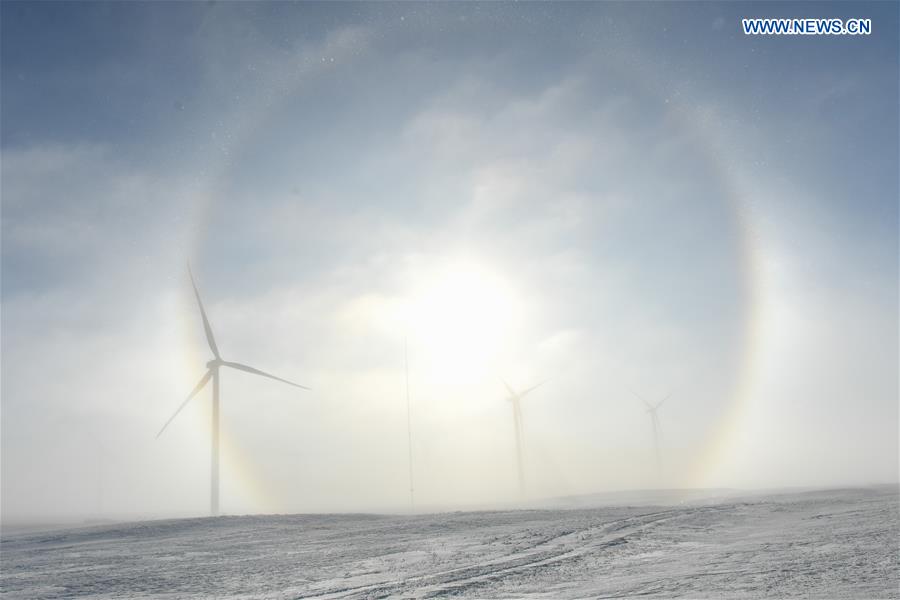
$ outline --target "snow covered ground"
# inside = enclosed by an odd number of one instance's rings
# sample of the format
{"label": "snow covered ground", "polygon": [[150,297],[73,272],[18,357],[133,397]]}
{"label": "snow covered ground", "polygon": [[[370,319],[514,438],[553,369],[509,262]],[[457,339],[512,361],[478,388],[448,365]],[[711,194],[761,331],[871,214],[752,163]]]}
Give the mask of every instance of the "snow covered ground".
{"label": "snow covered ground", "polygon": [[0,584],[4,598],[139,597],[266,598],[421,598],[459,596],[485,598],[600,598],[641,596],[707,598],[900,598],[900,500],[895,486],[695,501],[671,506],[607,506],[596,508],[451,513],[409,516],[342,515],[249,516],[155,521],[46,532],[5,534],[0,545]]}

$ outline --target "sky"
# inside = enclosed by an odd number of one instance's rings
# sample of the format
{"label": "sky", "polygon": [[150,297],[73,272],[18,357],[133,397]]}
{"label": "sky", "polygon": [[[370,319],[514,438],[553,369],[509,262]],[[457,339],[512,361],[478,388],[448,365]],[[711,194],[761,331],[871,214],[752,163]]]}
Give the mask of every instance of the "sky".
{"label": "sky", "polygon": [[[309,392],[229,369],[221,372],[221,508],[225,513],[408,510],[411,471],[415,510],[442,510],[620,490],[867,485],[898,482],[898,30],[897,3],[369,3],[1,3],[0,188],[2,195],[1,505],[3,521],[203,515],[209,511],[211,390],[200,392],[157,439],[156,434],[199,380],[211,358],[187,272],[190,263],[222,356],[308,386]],[[872,18],[871,36],[744,36],[741,17]],[[521,401],[524,491],[517,484],[514,415],[503,381],[520,390],[545,382]],[[661,401],[657,463],[652,421],[643,404]]]}

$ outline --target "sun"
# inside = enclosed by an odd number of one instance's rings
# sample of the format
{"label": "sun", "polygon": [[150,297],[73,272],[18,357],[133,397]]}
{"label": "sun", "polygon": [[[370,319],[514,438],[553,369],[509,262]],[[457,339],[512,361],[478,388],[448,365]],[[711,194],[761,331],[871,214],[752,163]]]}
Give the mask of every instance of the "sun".
{"label": "sun", "polygon": [[434,383],[455,384],[471,383],[489,374],[512,342],[516,322],[521,310],[521,303],[509,283],[483,263],[469,260],[448,261],[437,269],[432,270],[418,281],[404,304],[403,317],[411,350],[416,352],[416,362],[425,369]]}

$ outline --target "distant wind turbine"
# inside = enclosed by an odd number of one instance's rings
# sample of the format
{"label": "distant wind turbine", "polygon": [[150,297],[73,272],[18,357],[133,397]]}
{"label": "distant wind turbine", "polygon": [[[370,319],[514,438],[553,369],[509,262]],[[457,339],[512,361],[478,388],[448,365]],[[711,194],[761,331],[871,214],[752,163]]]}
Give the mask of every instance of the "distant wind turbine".
{"label": "distant wind turbine", "polygon": [[523,434],[523,418],[520,401],[528,394],[547,382],[543,381],[521,392],[516,392],[505,380],[501,379],[509,394],[507,400],[512,403],[513,411],[515,433],[517,460],[518,479],[520,495],[524,495],[525,489],[525,483],[523,459],[522,444]]}
{"label": "distant wind turbine", "polygon": [[283,379],[243,364],[223,360],[219,352],[192,273],[188,266],[192,285],[199,307],[207,341],[214,358],[207,362],[207,371],[176,411],[163,426],[155,438],[158,438],[168,426],[193,397],[197,395],[212,378],[213,384],[212,440],[211,459],[211,514],[216,517],[219,512],[219,368],[224,366],[269,378],[309,391],[309,388]]}
{"label": "distant wind turbine", "polygon": [[660,426],[657,411],[661,406],[672,395],[671,391],[661,400],[654,405],[649,402],[632,390],[631,393],[636,397],[642,401],[651,417],[654,441],[654,447],[658,473],[662,473],[660,443]]}

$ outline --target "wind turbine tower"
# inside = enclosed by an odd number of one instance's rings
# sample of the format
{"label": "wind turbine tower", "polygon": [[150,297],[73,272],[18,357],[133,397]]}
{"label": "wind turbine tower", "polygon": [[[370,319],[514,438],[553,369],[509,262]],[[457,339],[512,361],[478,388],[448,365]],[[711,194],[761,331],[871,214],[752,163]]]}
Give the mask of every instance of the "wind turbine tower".
{"label": "wind turbine tower", "polygon": [[655,455],[658,474],[662,474],[661,454],[660,443],[660,427],[657,412],[664,402],[673,394],[670,392],[661,400],[654,405],[649,402],[632,390],[632,394],[642,401],[646,408],[646,412],[650,414],[651,418],[653,433]]}
{"label": "wind turbine tower", "polygon": [[310,389],[243,364],[223,360],[216,344],[215,339],[190,268],[188,269],[194,293],[198,303],[207,341],[214,358],[206,363],[207,371],[175,412],[162,427],[156,437],[160,436],[166,428],[195,395],[196,396],[212,378],[212,400],[211,473],[210,481],[211,489],[210,511],[212,516],[217,516],[219,512],[219,373],[220,367],[227,367],[276,380],[306,390]]}
{"label": "wind turbine tower", "polygon": [[509,394],[507,400],[511,402],[513,410],[514,428],[515,434],[518,480],[520,495],[524,496],[525,492],[525,481],[522,446],[524,433],[523,430],[523,418],[521,406],[521,400],[527,395],[545,383],[545,381],[537,384],[521,392],[516,392],[506,381],[501,379]]}

